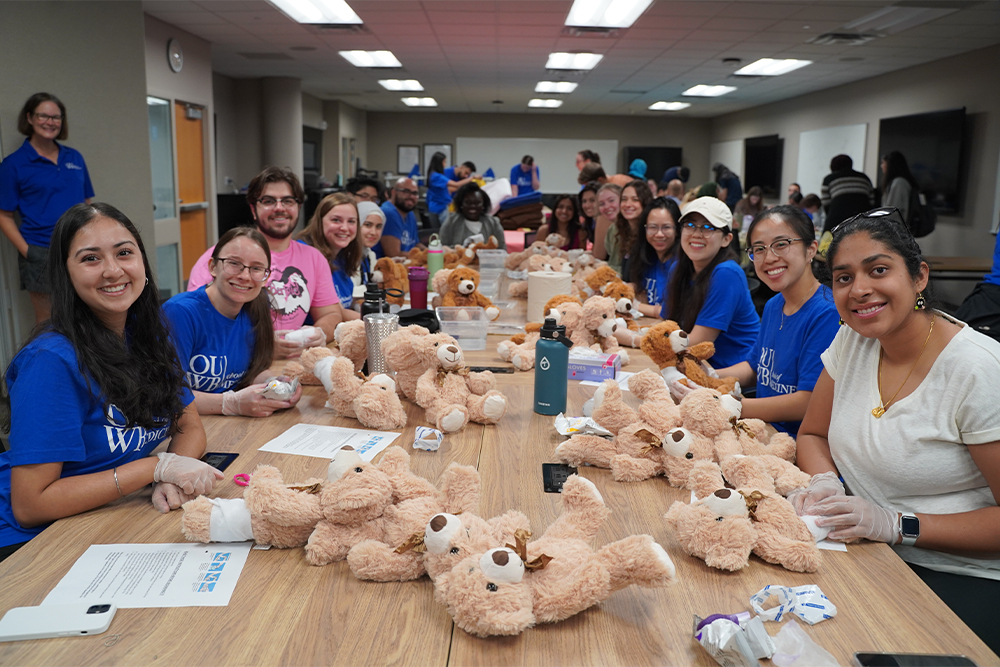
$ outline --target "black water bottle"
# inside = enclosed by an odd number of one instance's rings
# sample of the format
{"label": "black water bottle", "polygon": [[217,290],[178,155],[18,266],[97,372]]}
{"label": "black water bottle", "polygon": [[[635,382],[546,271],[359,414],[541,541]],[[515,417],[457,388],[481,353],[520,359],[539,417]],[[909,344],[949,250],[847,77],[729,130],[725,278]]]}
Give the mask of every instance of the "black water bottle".
{"label": "black water bottle", "polygon": [[371,282],[367,282],[364,300],[361,306],[361,314],[362,320],[367,314],[388,313],[385,291],[379,288],[377,283]]}

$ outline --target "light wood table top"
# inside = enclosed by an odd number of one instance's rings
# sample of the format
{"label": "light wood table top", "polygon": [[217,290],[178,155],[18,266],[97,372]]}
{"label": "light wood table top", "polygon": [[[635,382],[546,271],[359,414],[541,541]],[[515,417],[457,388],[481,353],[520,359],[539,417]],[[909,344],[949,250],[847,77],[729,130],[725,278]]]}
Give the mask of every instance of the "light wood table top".
{"label": "light wood table top", "polygon": [[[838,616],[804,630],[846,666],[855,650],[967,654],[980,665],[1000,665],[1000,660],[935,596],[885,544],[850,545],[848,553],[824,552],[820,573],[796,574],[752,557],[750,566],[740,573],[725,573],[683,553],[661,519],[671,502],[689,497],[660,478],[634,484],[615,483],[607,469],[583,468],[581,474],[595,482],[613,513],[596,539],[597,546],[636,533],[649,533],[667,549],[677,568],[679,584],[664,590],[630,588],[617,592],[605,602],[562,623],[538,626],[515,637],[479,639],[455,627],[444,608],[433,601],[433,585],[427,578],[398,584],[356,581],[344,562],[316,568],[305,563],[302,549],[251,551],[229,607],[119,610],[108,633],[92,637],[0,643],[0,665],[417,665],[421,666],[512,665],[715,665],[690,636],[693,616],[748,610],[750,596],[766,585],[818,584],[838,607]],[[408,404],[409,423],[396,443],[410,451],[413,472],[435,481],[452,460],[478,467],[483,481],[480,514],[486,518],[516,507],[528,516],[537,535],[559,514],[559,495],[542,493],[541,463],[554,461],[553,450],[562,438],[552,429],[552,418],[532,413],[533,372],[497,376],[510,410],[497,426],[469,425],[462,433],[447,435],[438,453],[412,450],[415,427],[425,423],[422,408]],[[13,607],[39,604],[90,544],[183,542],[180,511],[161,516],[150,505],[147,492],[133,494],[106,507],[57,522],[0,565],[0,614]],[[259,447],[297,422],[356,427],[357,421],[330,416],[322,388],[310,387],[296,408],[267,419],[204,417],[210,451],[240,451],[215,495],[238,498],[243,490],[232,483],[232,474],[252,471],[258,463],[276,464],[288,481],[325,475],[326,460],[257,451]],[[578,415],[594,389],[570,381],[567,412]],[[467,353],[469,364],[504,365],[494,354],[500,336],[491,336],[485,351]],[[653,366],[639,351],[629,351],[634,360],[627,371]],[[121,635],[111,647],[104,644],[114,634]],[[780,625],[764,624],[773,636]]]}

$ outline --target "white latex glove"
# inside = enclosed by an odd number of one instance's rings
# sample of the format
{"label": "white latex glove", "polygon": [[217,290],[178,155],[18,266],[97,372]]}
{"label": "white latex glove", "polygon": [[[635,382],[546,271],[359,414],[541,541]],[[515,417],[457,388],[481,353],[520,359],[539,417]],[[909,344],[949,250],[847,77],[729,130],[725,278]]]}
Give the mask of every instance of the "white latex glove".
{"label": "white latex glove", "polygon": [[304,348],[302,343],[293,340],[286,340],[285,335],[293,332],[292,330],[275,330],[275,357],[284,359],[298,357]]}
{"label": "white latex glove", "polygon": [[804,489],[796,489],[789,493],[787,498],[799,516],[817,514],[813,509],[814,504],[826,498],[834,496],[846,496],[845,487],[835,472],[825,472],[812,476],[808,487]]}
{"label": "white latex glove", "polygon": [[701,364],[705,373],[711,377],[716,378],[720,377],[714,368],[706,361],[702,361]]}
{"label": "white latex glove", "polygon": [[313,326],[304,326],[302,328],[285,333],[284,341],[298,343],[305,349],[326,344],[326,334],[322,328]]}
{"label": "white latex glove", "polygon": [[209,464],[194,458],[166,452],[158,454],[159,461],[154,471],[154,482],[167,482],[180,488],[185,494],[192,495],[206,494],[212,490],[216,481],[224,478],[223,473]]}
{"label": "white latex glove", "polygon": [[185,494],[180,488],[173,484],[165,482],[161,482],[153,484],[152,498],[151,498],[153,506],[161,513],[167,513],[172,510],[180,508],[184,503],[196,498],[198,496]]}
{"label": "white latex glove", "polygon": [[267,398],[263,396],[267,384],[254,384],[237,391],[228,391],[223,393],[222,400],[222,414],[228,416],[268,417],[276,410],[291,408],[297,401],[302,392],[298,390],[292,400],[284,401]]}
{"label": "white latex glove", "polygon": [[856,496],[843,496],[835,495],[815,503],[810,508],[810,513],[817,515],[816,526],[835,529],[827,535],[827,539],[845,541],[864,538],[869,540],[894,544],[899,540],[898,521],[898,513]]}
{"label": "white latex glove", "polygon": [[[699,386],[689,379],[685,379],[684,381],[676,380],[669,383],[668,387],[671,395],[678,403],[686,397],[687,395],[700,388]],[[689,386],[685,383],[689,383],[693,386]]]}

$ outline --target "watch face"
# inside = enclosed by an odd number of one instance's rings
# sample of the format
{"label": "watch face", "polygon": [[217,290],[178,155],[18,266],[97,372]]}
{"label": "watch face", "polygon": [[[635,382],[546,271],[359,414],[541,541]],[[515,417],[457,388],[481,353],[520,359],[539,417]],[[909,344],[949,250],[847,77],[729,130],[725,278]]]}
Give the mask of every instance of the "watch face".
{"label": "watch face", "polygon": [[904,516],[901,517],[901,524],[900,526],[901,532],[904,536],[913,537],[919,536],[919,520],[913,516]]}

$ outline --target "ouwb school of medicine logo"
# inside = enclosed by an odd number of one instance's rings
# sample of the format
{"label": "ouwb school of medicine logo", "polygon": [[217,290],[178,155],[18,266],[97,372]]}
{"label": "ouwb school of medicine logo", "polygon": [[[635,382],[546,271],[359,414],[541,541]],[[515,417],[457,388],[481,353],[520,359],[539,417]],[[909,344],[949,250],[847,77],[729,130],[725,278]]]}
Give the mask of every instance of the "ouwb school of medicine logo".
{"label": "ouwb school of medicine logo", "polygon": [[113,453],[120,448],[122,455],[130,450],[138,451],[147,443],[154,440],[161,439],[166,436],[170,424],[166,423],[159,429],[148,430],[140,426],[126,428],[128,421],[117,406],[110,404],[107,409],[106,418],[108,423],[105,428],[109,449]]}

